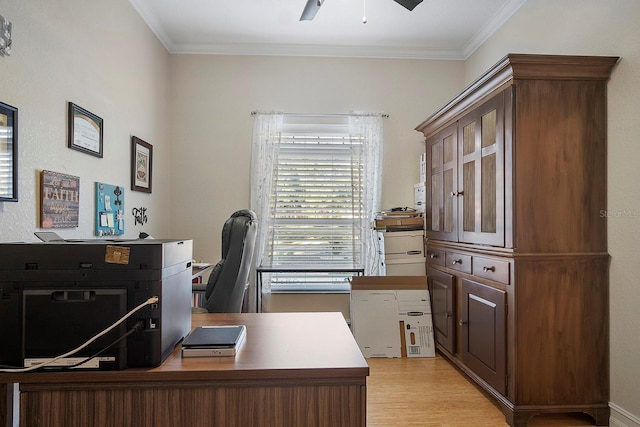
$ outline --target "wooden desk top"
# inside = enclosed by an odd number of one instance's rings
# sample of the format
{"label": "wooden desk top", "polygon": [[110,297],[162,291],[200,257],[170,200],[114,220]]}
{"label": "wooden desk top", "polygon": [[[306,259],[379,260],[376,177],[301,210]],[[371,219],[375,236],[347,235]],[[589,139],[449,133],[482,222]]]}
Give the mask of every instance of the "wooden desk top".
{"label": "wooden desk top", "polygon": [[41,383],[131,382],[154,382],[171,381],[188,382],[211,381],[234,381],[279,380],[349,378],[359,377],[363,379],[369,374],[369,367],[341,313],[252,313],[230,314],[193,314],[192,326],[243,324],[247,326],[247,336],[236,356],[197,358],[182,358],[179,345],[161,366],[152,368],[133,368],[120,371],[95,371],[45,372],[14,374],[0,374],[0,382]]}

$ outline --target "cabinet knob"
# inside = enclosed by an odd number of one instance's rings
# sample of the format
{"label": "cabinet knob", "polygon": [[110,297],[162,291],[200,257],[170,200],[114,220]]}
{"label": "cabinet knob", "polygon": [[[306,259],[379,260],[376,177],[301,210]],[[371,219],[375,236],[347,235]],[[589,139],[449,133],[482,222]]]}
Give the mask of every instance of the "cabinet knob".
{"label": "cabinet knob", "polygon": [[434,253],[430,253],[429,256],[432,259],[434,259],[438,257],[438,255]]}
{"label": "cabinet knob", "polygon": [[460,259],[454,260],[456,259],[452,260],[452,264],[454,265],[458,264],[462,264],[462,260]]}
{"label": "cabinet knob", "polygon": [[463,191],[459,191],[457,192],[453,191],[449,193],[452,198],[457,196],[461,196],[465,193]]}
{"label": "cabinet knob", "polygon": [[458,323],[461,327],[467,324],[468,323],[467,321],[463,321],[461,318]]}
{"label": "cabinet knob", "polygon": [[489,266],[491,267],[484,266],[483,269],[484,272],[495,272],[495,267],[493,266]]}
{"label": "cabinet knob", "polygon": [[446,312],[445,315],[445,319],[447,319],[453,316],[448,312]]}

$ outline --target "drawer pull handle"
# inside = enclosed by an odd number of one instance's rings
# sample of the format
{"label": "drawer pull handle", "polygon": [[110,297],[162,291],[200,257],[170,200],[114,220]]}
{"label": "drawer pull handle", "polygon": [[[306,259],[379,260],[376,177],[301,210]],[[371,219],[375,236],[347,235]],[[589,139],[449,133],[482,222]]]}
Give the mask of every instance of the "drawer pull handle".
{"label": "drawer pull handle", "polygon": [[458,323],[461,327],[467,324],[469,322],[465,321],[464,322],[461,318]]}
{"label": "drawer pull handle", "polygon": [[438,257],[438,255],[434,253],[430,253],[432,254],[429,254],[429,257],[432,259],[434,259]]}
{"label": "drawer pull handle", "polygon": [[495,272],[495,267],[493,266],[490,267],[484,266],[483,269],[484,272]]}
{"label": "drawer pull handle", "polygon": [[462,259],[458,259],[456,260],[452,260],[452,264],[454,265],[458,264],[462,264]]}
{"label": "drawer pull handle", "polygon": [[418,255],[422,253],[422,251],[418,250],[410,250],[412,251],[407,251],[407,254],[410,255]]}
{"label": "drawer pull handle", "polygon": [[449,193],[452,198],[457,196],[461,196],[465,193],[462,191],[455,192],[453,191]]}

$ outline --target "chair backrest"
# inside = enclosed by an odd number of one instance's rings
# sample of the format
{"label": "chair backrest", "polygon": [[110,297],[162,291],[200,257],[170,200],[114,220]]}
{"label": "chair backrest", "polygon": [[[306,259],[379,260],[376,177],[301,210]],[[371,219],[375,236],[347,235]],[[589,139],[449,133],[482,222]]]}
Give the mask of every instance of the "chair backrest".
{"label": "chair backrest", "polygon": [[249,282],[249,278],[257,232],[257,219],[255,213],[249,210],[239,210],[232,214],[230,218],[225,222],[222,232],[222,258],[214,268],[209,277],[206,288],[204,306],[208,312],[225,313],[237,313],[241,312],[245,294]]}

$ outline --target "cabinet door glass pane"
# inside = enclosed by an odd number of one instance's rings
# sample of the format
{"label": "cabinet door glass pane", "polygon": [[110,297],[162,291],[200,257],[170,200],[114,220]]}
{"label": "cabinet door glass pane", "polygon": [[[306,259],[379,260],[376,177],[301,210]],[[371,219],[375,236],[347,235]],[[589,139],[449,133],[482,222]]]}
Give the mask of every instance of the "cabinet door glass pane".
{"label": "cabinet door glass pane", "polygon": [[464,163],[463,168],[463,227],[464,231],[475,231],[475,161],[471,161]]}
{"label": "cabinet door glass pane", "polygon": [[484,232],[496,233],[496,184],[496,154],[495,153],[483,157],[481,163],[482,167],[481,172],[482,176],[481,191],[482,191],[481,198],[481,208],[482,212],[481,221],[481,231]]}
{"label": "cabinet door glass pane", "polygon": [[453,141],[453,137],[454,136],[450,135],[443,139],[443,145],[444,143],[443,150],[443,164],[447,164],[453,161],[454,155],[454,149],[455,149]]}
{"label": "cabinet door glass pane", "polygon": [[475,122],[471,122],[463,128],[463,154],[466,155],[475,152]]}
{"label": "cabinet door glass pane", "polygon": [[442,194],[441,174],[435,174],[431,176],[431,205],[430,209],[431,215],[431,231],[440,231],[440,202]]}
{"label": "cabinet door glass pane", "polygon": [[496,143],[496,110],[493,110],[488,113],[482,116],[482,148],[488,147]]}
{"label": "cabinet door glass pane", "polygon": [[449,169],[444,171],[443,175],[444,179],[444,189],[443,193],[444,201],[444,232],[452,232],[454,228],[454,218],[453,214],[454,204],[454,198],[449,195],[453,192],[453,169]]}
{"label": "cabinet door glass pane", "polygon": [[442,143],[438,142],[432,145],[431,152],[431,160],[432,158],[431,167],[433,168],[437,168],[441,167],[442,162],[441,161]]}

